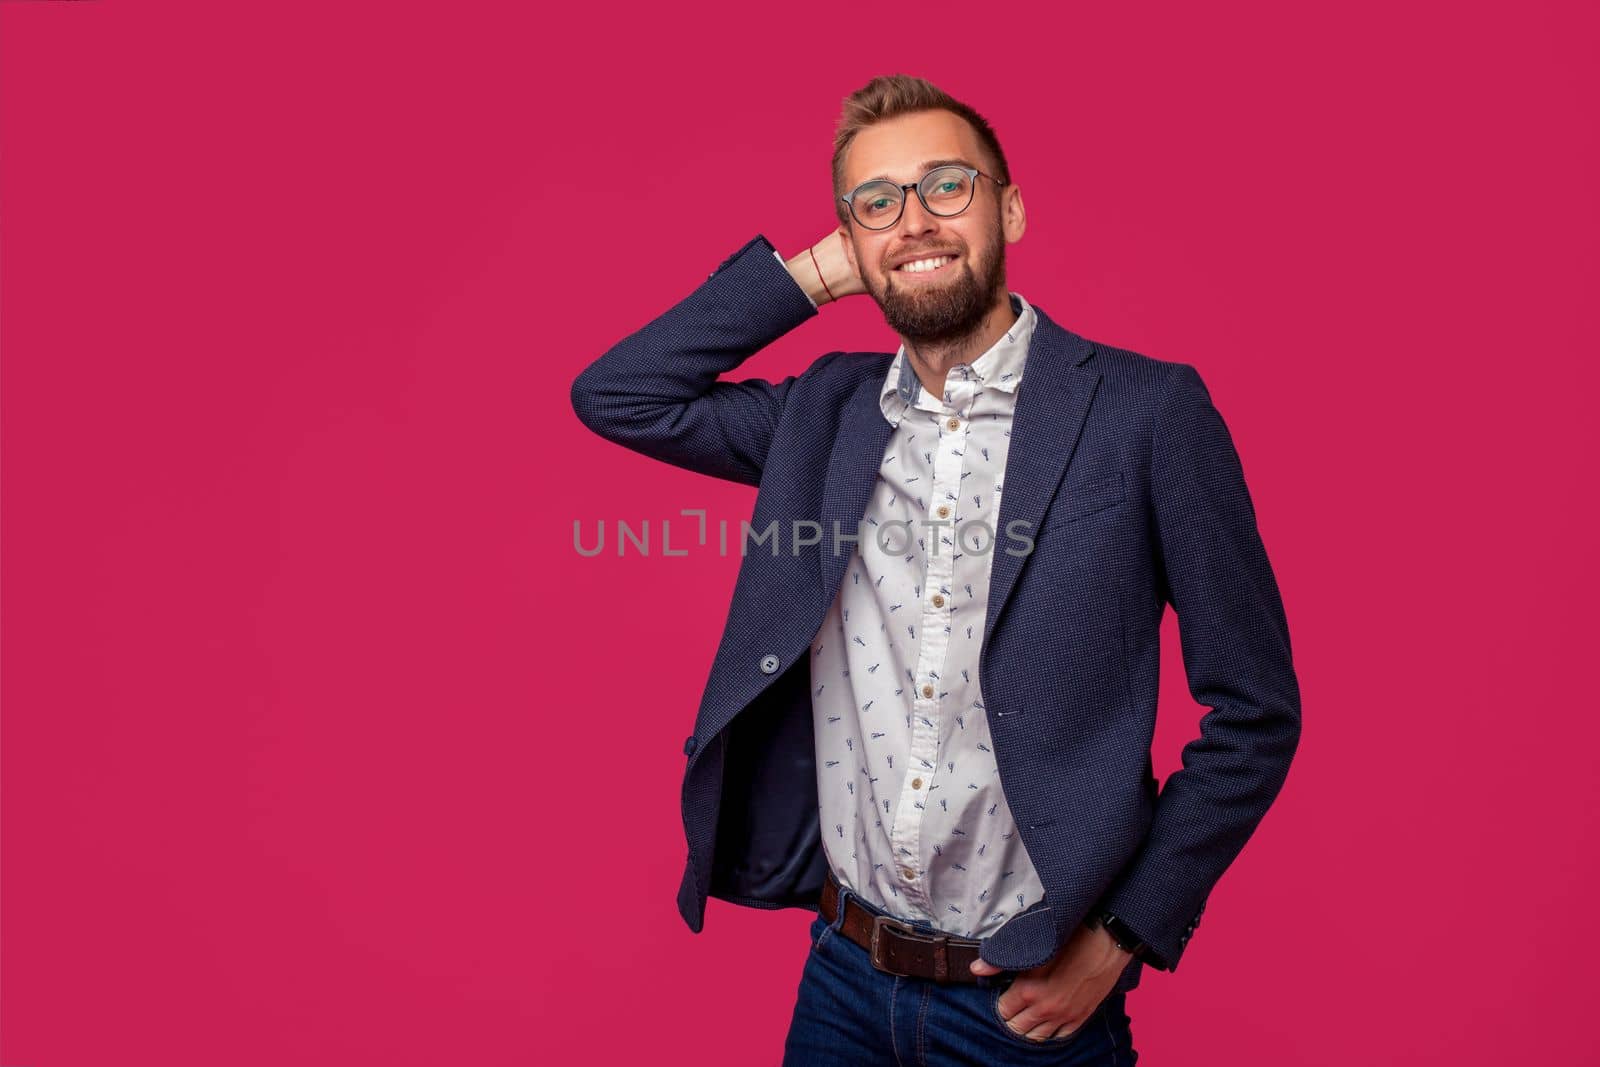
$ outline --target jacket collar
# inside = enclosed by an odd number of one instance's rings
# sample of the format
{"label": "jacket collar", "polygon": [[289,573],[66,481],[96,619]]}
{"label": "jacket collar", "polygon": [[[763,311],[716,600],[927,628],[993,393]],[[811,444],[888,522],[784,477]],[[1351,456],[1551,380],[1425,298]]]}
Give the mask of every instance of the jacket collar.
{"label": "jacket collar", "polygon": [[[1021,380],[1037,318],[1034,308],[1019,293],[1009,292],[1011,307],[1017,318],[1011,328],[986,351],[970,363],[954,364],[949,373],[963,373],[957,368],[968,368],[981,389],[997,389],[1014,394]],[[902,343],[891,363],[883,383],[879,398],[881,411],[891,425],[897,425],[909,409],[916,405],[925,392]],[[930,397],[923,399],[923,406],[936,411],[939,403]]]}

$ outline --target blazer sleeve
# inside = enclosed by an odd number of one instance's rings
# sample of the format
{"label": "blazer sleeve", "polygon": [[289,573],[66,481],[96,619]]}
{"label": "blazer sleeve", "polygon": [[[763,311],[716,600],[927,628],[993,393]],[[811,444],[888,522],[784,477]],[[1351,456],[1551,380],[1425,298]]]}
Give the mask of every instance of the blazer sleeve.
{"label": "blazer sleeve", "polygon": [[1193,698],[1210,708],[1200,719],[1200,736],[1182,748],[1182,768],[1170,775],[1158,795],[1152,825],[1142,845],[1097,904],[1125,922],[1160,958],[1148,961],[1159,970],[1175,969],[1214,885],[1241,850],[1282,787],[1300,735],[1301,706],[1285,615],[1232,439],[1199,374],[1191,365],[1174,364],[1163,384],[1152,440],[1151,489],[1156,528],[1158,578],[1178,617],[1184,667]]}
{"label": "blazer sleeve", "polygon": [[580,373],[571,385],[571,402],[579,421],[603,438],[647,456],[691,471],[757,486],[784,404],[798,377],[792,375],[776,383],[758,379],[719,382],[716,378],[819,312],[763,235],[757,235],[720,265],[701,286],[650,323],[617,343]]}

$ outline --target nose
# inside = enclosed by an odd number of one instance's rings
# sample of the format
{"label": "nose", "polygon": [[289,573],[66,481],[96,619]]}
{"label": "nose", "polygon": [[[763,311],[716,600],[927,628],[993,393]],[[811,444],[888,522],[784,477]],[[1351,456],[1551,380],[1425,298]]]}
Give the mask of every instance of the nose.
{"label": "nose", "polygon": [[938,231],[940,218],[925,209],[916,193],[908,190],[897,227],[903,236],[911,236]]}

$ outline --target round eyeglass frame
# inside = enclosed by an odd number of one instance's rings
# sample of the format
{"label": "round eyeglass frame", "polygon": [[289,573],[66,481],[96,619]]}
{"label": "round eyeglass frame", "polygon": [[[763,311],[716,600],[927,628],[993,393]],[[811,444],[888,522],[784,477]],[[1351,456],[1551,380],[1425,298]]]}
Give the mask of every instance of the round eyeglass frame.
{"label": "round eyeglass frame", "polygon": [[[947,165],[932,169],[915,183],[895,183],[880,178],[862,184],[840,198],[847,206],[847,210],[852,220],[864,229],[875,231],[887,229],[896,225],[902,216],[907,198],[905,194],[907,190],[914,190],[924,209],[936,217],[947,218],[959,216],[969,208],[975,196],[977,176],[987,177],[1000,188],[1008,184],[976,168],[956,165]],[[953,169],[965,173],[972,185],[967,202],[958,210],[947,214],[935,210],[928,204],[922,186],[928,179],[942,171]],[[861,190],[872,185],[895,185],[900,191],[899,207],[893,219],[881,226],[869,226],[856,215],[853,200]]]}

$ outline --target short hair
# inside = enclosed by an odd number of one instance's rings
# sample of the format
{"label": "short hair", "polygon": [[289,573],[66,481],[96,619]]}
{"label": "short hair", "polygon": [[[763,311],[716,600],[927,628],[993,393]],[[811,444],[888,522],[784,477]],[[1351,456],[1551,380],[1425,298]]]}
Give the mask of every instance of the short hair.
{"label": "short hair", "polygon": [[903,115],[938,109],[950,111],[967,122],[975,132],[982,148],[990,156],[993,177],[1009,185],[1010,179],[1008,165],[999,141],[987,120],[972,107],[957,100],[925,79],[901,74],[877,76],[845,98],[835,136],[832,164],[835,209],[841,224],[849,225],[849,212],[844,200],[844,156],[859,132],[877,123]]}

